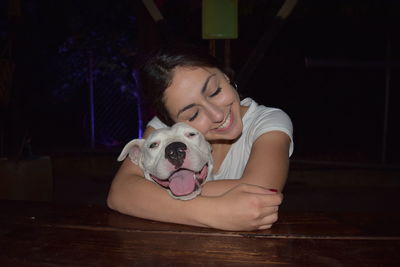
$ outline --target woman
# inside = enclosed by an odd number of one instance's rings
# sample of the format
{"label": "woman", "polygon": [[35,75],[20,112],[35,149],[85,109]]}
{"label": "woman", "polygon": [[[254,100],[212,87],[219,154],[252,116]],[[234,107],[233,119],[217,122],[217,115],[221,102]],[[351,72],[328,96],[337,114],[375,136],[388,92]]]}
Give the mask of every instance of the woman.
{"label": "woman", "polygon": [[188,47],[162,48],[149,58],[142,69],[141,76],[144,91],[153,97],[158,116],[150,121],[144,135],[144,139],[155,129],[172,125],[177,122],[185,122],[200,131],[211,144],[214,163],[214,180],[205,183],[201,195],[192,200],[182,201],[171,198],[167,192],[154,183],[145,179],[142,170],[128,159],[123,162],[112,183],[107,202],[109,207],[123,213],[147,219],[228,230],[246,230],[269,229],[278,217],[278,210],[283,198],[281,192],[286,181],[290,156],[293,149],[291,120],[283,111],[259,105],[249,98],[240,101],[239,95],[229,78],[223,72],[215,58],[197,49]]}

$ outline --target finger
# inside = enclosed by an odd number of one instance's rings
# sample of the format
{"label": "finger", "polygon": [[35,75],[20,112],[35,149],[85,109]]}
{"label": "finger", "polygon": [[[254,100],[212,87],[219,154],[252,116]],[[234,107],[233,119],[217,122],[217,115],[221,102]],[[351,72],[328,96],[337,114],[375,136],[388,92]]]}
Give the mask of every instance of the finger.
{"label": "finger", "polygon": [[271,210],[268,212],[266,212],[265,216],[260,216],[258,220],[260,226],[261,225],[266,225],[275,223],[278,219],[278,212],[271,212]]}
{"label": "finger", "polygon": [[274,206],[270,207],[263,207],[260,212],[258,217],[256,218],[261,221],[262,220],[266,217],[273,215],[278,212],[279,208],[278,206]]}
{"label": "finger", "polygon": [[272,224],[268,224],[266,225],[260,225],[262,226],[258,227],[258,230],[263,230],[270,229],[272,226]]}
{"label": "finger", "polygon": [[279,193],[280,194],[266,195],[259,195],[258,198],[262,207],[273,207],[281,205],[283,200],[283,195]]}
{"label": "finger", "polygon": [[261,213],[263,218],[264,217],[265,217],[278,212],[279,210],[279,206],[268,206],[270,207],[265,207],[263,208]]}

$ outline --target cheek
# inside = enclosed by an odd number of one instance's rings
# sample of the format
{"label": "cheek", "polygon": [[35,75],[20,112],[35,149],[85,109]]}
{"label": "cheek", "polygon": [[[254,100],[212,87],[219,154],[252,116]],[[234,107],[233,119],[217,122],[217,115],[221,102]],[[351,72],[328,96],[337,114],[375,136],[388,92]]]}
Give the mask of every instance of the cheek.
{"label": "cheek", "polygon": [[236,90],[232,89],[231,91],[232,97],[233,98],[239,101],[240,101],[240,97],[238,92]]}
{"label": "cheek", "polygon": [[223,102],[231,102],[235,100],[239,100],[239,96],[237,92],[234,90],[230,88],[227,88],[225,92],[221,97],[220,101]]}
{"label": "cheek", "polygon": [[186,121],[185,123],[194,128],[204,135],[206,134],[208,128],[209,122],[208,124],[206,118],[202,118],[204,117],[200,118],[199,118],[192,122],[188,122]]}

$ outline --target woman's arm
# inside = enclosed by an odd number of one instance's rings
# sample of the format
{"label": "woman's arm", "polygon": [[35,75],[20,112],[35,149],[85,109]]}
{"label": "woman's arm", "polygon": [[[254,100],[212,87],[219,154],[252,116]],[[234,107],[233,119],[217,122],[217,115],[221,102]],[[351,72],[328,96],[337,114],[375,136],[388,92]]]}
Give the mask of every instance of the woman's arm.
{"label": "woman's arm", "polygon": [[196,218],[196,214],[192,213],[190,217],[188,214],[187,209],[197,210],[201,210],[201,206],[197,207],[199,201],[194,201],[187,203],[173,199],[169,194],[158,185],[152,182],[147,180],[143,177],[142,170],[127,158],[122,164],[113,181],[108,196],[107,203],[109,207],[122,213],[148,219],[169,222],[181,223],[199,226],[206,226],[202,221]]}
{"label": "woman's arm", "polygon": [[282,191],[286,182],[289,165],[289,156],[290,138],[286,133],[278,131],[273,131],[264,134],[257,138],[257,139],[253,145],[247,164],[241,179],[235,180],[221,180],[208,182],[203,186],[202,193],[205,196],[216,196],[224,193],[231,188],[239,184],[243,183],[261,186],[262,187]]}
{"label": "woman's arm", "polygon": [[257,186],[243,184],[233,188],[221,196],[215,197],[208,197],[200,196],[188,201],[175,200],[164,190],[158,185],[139,176],[127,174],[126,168],[131,168],[133,164],[126,160],[122,165],[120,170],[114,179],[107,201],[109,207],[120,212],[125,214],[142,218],[166,222],[184,224],[196,226],[216,228],[226,230],[253,230],[270,228],[277,219],[278,206],[282,203],[282,195],[269,191]]}
{"label": "woman's arm", "polygon": [[282,195],[270,191],[258,186],[244,184],[237,186],[217,197],[210,197],[200,196],[188,201],[174,200],[166,191],[156,184],[144,178],[142,170],[127,158],[122,164],[114,179],[108,196],[107,203],[109,207],[122,213],[143,218],[161,221],[222,229],[227,230],[246,230],[265,229],[270,227],[277,219],[277,215],[278,207],[282,200]]}

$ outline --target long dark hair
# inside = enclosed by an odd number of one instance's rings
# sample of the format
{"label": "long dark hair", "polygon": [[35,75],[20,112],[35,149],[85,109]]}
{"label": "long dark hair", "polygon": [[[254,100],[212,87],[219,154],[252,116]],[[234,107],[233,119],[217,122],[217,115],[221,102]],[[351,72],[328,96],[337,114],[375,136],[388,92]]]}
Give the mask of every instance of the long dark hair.
{"label": "long dark hair", "polygon": [[165,107],[164,100],[164,92],[166,88],[170,86],[173,76],[173,70],[177,67],[204,67],[217,68],[222,71],[223,69],[219,61],[205,50],[196,46],[185,44],[163,46],[150,53],[148,57],[140,71],[140,79],[144,96],[151,100],[154,105],[158,118],[168,126],[172,126],[174,123]]}

